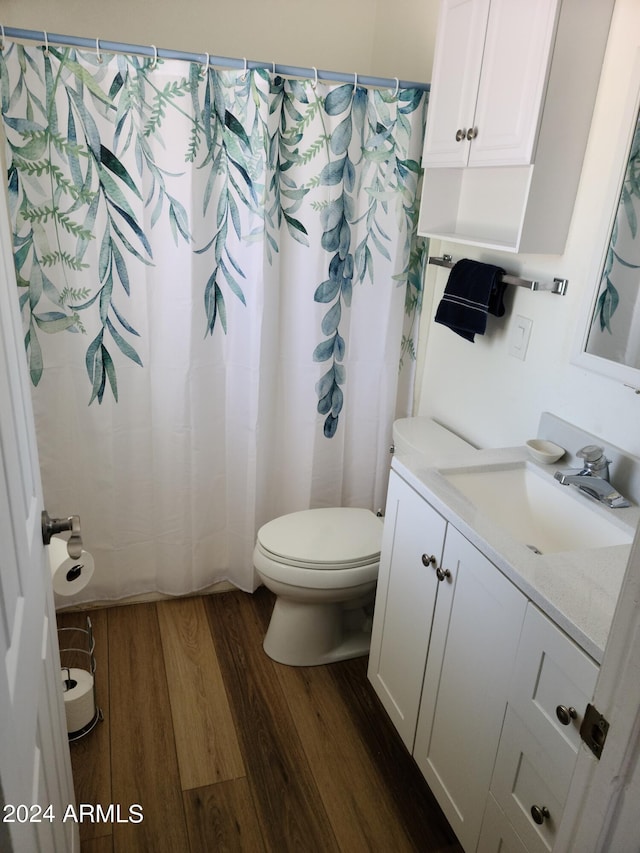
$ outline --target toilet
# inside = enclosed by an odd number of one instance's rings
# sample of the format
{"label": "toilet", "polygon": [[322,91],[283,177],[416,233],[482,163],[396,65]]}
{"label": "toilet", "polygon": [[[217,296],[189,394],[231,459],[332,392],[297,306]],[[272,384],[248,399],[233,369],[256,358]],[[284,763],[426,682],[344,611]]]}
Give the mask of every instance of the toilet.
{"label": "toilet", "polygon": [[366,655],[369,649],[371,620],[379,563],[383,522],[369,509],[343,507],[303,510],[274,519],[259,529],[254,552],[254,565],[264,585],[277,596],[263,646],[267,655],[278,662],[295,666],[317,665]]}
{"label": "toilet", "polygon": [[[369,509],[344,507],[310,509],[291,513],[272,520],[259,529],[253,555],[254,566],[263,584],[277,596],[263,646],[266,654],[277,662],[293,666],[312,666],[363,656],[369,653],[372,614],[379,566],[383,521]],[[410,418],[396,421],[393,430],[395,453],[419,453],[428,462],[437,453],[468,449],[469,445],[446,429],[427,418]]]}

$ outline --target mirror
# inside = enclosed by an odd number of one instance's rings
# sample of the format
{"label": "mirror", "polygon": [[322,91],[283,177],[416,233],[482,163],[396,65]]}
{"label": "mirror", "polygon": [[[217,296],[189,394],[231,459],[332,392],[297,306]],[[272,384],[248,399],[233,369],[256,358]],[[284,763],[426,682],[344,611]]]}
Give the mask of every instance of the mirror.
{"label": "mirror", "polygon": [[586,352],[640,370],[640,114],[636,116],[633,136],[613,224],[610,235],[590,326],[587,335]]}
{"label": "mirror", "polygon": [[583,322],[583,331],[574,362],[619,380],[639,391],[640,387],[640,51],[635,66],[630,92],[624,112],[626,129],[619,139],[619,152],[611,178],[611,206],[609,214],[602,223],[603,242],[594,265],[594,294]]}

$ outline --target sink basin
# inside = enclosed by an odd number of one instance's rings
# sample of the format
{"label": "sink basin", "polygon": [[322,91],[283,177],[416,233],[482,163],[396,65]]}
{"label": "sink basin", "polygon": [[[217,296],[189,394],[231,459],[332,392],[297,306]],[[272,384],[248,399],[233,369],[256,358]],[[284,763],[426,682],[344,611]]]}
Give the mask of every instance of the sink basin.
{"label": "sink basin", "polygon": [[514,465],[439,471],[450,483],[471,501],[481,513],[503,528],[513,537],[533,550],[545,553],[597,548],[630,543],[633,538],[633,530],[611,514],[621,510],[607,510],[570,487],[562,486],[549,475],[541,473],[528,463]]}

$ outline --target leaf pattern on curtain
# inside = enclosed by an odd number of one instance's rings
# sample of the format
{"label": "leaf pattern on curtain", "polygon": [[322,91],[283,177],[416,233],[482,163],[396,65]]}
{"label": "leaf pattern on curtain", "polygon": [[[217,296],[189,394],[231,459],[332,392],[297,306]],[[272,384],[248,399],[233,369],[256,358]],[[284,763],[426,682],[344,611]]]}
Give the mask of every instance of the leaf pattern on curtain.
{"label": "leaf pattern on curtain", "polygon": [[[321,248],[326,254],[326,278],[316,283],[313,299],[324,311],[309,357],[324,367],[315,389],[326,437],[335,435],[344,401],[346,338],[342,331],[355,286],[373,282],[380,259],[388,259],[389,222],[402,233],[405,246],[401,267],[393,276],[397,286],[406,286],[407,330],[402,342],[402,358],[415,358],[412,327],[420,307],[425,244],[415,238],[419,163],[408,154],[411,137],[424,132],[426,94],[416,90],[368,90],[351,84],[318,87],[307,81],[273,78],[266,69],[221,72],[192,63],[176,63],[185,73],[163,75],[162,63],[125,55],[101,56],[69,48],[43,49],[12,44],[0,53],[0,94],[8,151],[8,179],[16,266],[31,381],[37,386],[45,369],[41,334],[88,335],[84,361],[91,389],[89,401],[102,403],[107,390],[118,400],[118,369],[128,361],[142,366],[139,333],[126,308],[133,290],[145,287],[145,269],[155,265],[153,232],[159,222],[168,222],[175,245],[186,244],[200,261],[205,336],[220,328],[229,334],[228,301],[250,299],[242,248],[263,240],[266,259],[271,264],[287,239],[309,248],[313,216],[321,223]],[[189,185],[190,169],[207,175],[202,194],[188,203],[182,185]],[[164,139],[181,127],[181,149]]]}
{"label": "leaf pattern on curtain", "polygon": [[[626,259],[616,249],[621,221],[626,220],[632,241],[637,240],[638,230],[638,204],[640,200],[640,115],[637,121],[621,191],[618,211],[612,230],[602,275],[601,288],[594,311],[593,324],[597,321],[601,332],[607,331],[612,334],[611,320],[618,307],[620,299],[618,291],[614,284],[614,269],[616,262],[627,268],[636,269],[640,267]],[[629,249],[629,242],[625,247]]]}

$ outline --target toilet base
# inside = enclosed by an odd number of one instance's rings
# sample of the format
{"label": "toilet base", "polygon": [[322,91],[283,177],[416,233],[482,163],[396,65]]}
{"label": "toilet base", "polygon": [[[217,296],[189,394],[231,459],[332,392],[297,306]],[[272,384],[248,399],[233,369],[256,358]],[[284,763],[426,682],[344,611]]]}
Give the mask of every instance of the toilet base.
{"label": "toilet base", "polygon": [[263,644],[264,650],[269,657],[277,662],[292,666],[309,666],[325,664],[368,655],[370,646],[372,605],[374,593],[365,601],[338,603],[302,603],[278,596]]}

